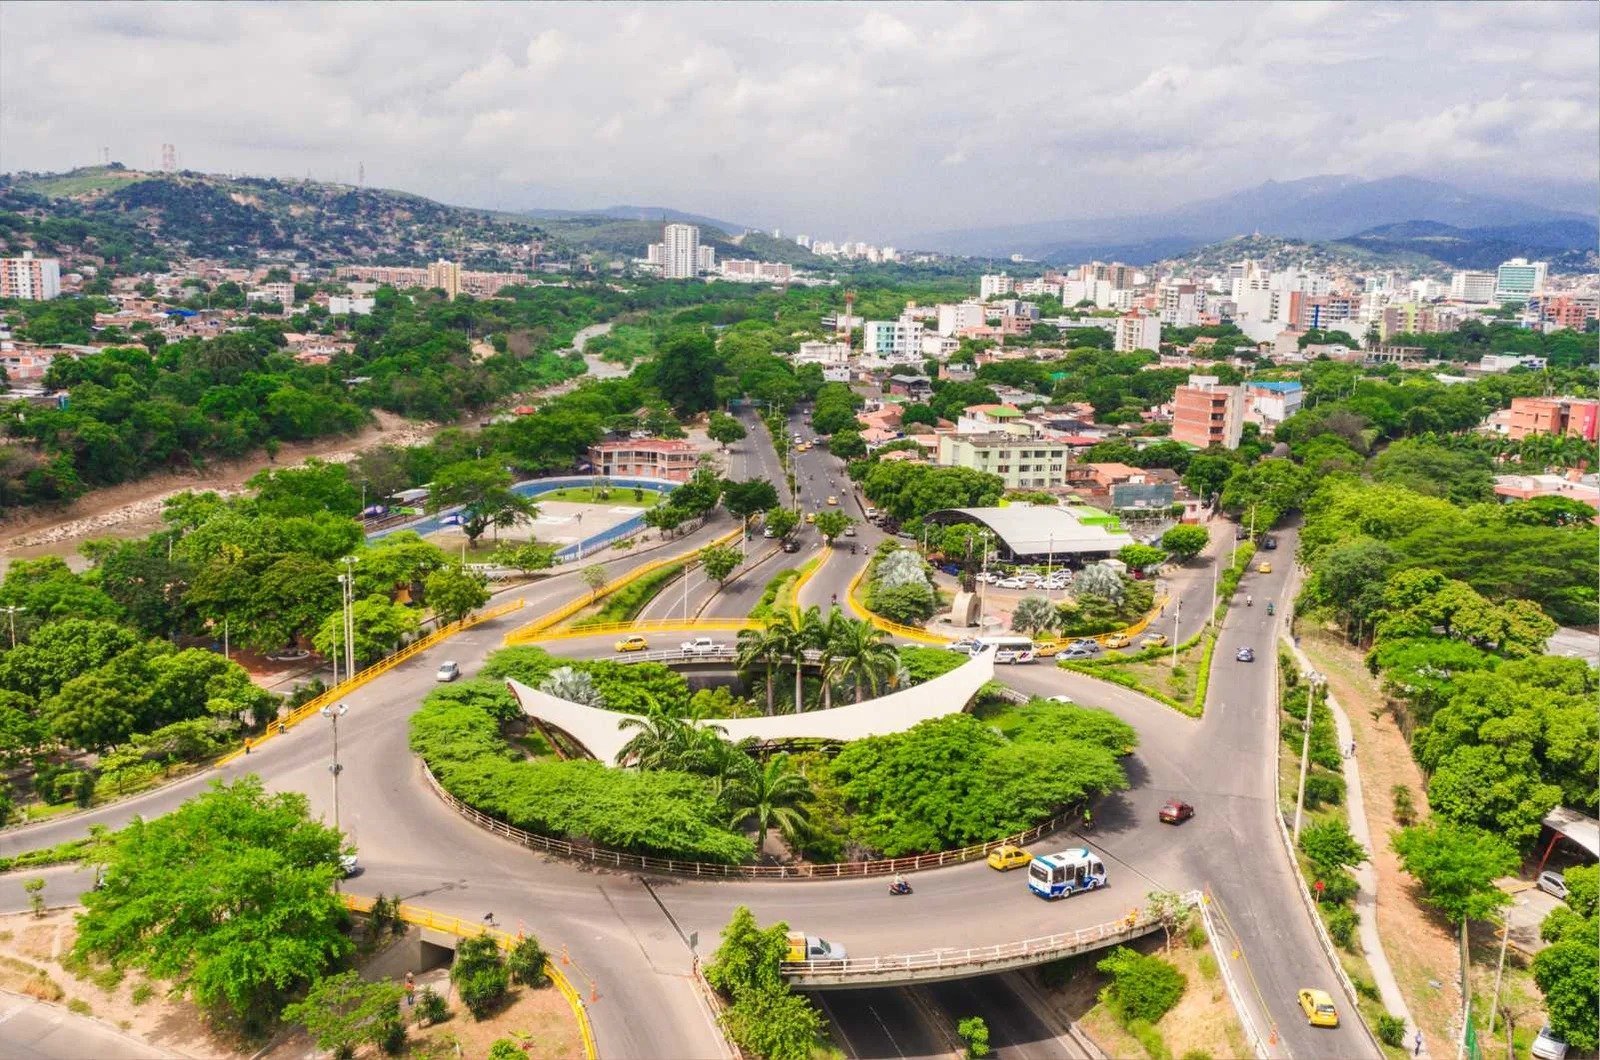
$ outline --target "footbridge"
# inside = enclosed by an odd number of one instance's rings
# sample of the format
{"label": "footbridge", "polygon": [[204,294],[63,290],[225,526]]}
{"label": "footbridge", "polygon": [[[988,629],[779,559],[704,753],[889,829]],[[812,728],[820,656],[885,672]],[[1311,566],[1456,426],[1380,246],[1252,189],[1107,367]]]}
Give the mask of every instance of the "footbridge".
{"label": "footbridge", "polygon": [[[829,990],[928,983],[1010,971],[1117,945],[1162,930],[1164,920],[1142,907],[1117,920],[1068,932],[982,947],[941,949],[899,955],[783,963],[781,969],[785,979],[794,987],[805,990]],[[1198,890],[1181,895],[1184,908],[1196,908],[1206,899]]]}

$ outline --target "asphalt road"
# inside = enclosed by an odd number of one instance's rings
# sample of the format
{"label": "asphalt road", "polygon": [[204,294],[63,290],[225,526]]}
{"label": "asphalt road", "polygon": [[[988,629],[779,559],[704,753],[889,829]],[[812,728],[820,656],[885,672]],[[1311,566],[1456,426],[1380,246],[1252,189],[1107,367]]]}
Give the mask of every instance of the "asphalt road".
{"label": "asphalt road", "polygon": [[[427,791],[406,745],[406,718],[429,688],[439,658],[454,658],[470,676],[507,631],[582,588],[570,572],[528,589],[529,609],[468,631],[353,693],[341,729],[341,822],[358,847],[365,872],[350,887],[364,893],[383,891],[443,912],[475,919],[492,912],[500,925],[527,928],[553,947],[569,945],[583,990],[592,978],[601,998],[590,1007],[603,1055],[616,1057],[719,1056],[721,1043],[689,981],[688,934],[696,931],[707,953],[735,904],[749,905],[763,923],[778,919],[844,944],[857,956],[983,945],[1055,933],[1119,918],[1155,889],[1209,888],[1222,900],[1237,931],[1262,1001],[1290,1048],[1301,1057],[1366,1056],[1370,1047],[1351,1019],[1339,1031],[1309,1030],[1294,1005],[1295,989],[1316,985],[1339,997],[1335,976],[1322,957],[1271,822],[1275,744],[1270,662],[1275,624],[1258,601],[1281,597],[1287,572],[1248,576],[1241,589],[1258,597],[1256,608],[1234,607],[1222,632],[1205,719],[1193,721],[1127,690],[1042,664],[1005,669],[1002,680],[1026,692],[1068,693],[1081,703],[1107,707],[1138,727],[1143,743],[1128,764],[1133,787],[1099,807],[1092,835],[1061,834],[1040,846],[1094,845],[1109,862],[1110,888],[1051,904],[1029,894],[1020,873],[998,874],[980,863],[919,874],[912,899],[891,899],[878,880],[789,883],[717,882],[654,878],[584,868],[519,849],[461,821]],[[332,811],[327,724],[307,723],[220,770],[100,811],[3,834],[0,850],[31,849],[82,833],[89,823],[121,824],[134,813],[164,813],[214,778],[258,771],[274,789],[305,791],[316,813]],[[913,1017],[879,1018],[886,1040],[859,1028],[869,1016],[835,994],[828,999],[846,1027],[863,1036],[862,1055],[920,1055],[926,1045],[904,1030]],[[830,582],[842,589],[861,562],[836,550],[806,593],[826,600]],[[1155,808],[1173,794],[1197,805],[1197,818],[1178,829],[1156,824]],[[27,872],[0,881],[0,907],[26,908],[19,881]],[[608,639],[562,641],[562,653],[608,654]],[[46,897],[58,902],[75,889],[72,875],[54,871]],[[673,544],[680,551],[722,531],[706,527]],[[1235,664],[1232,652],[1248,642],[1264,661]],[[613,574],[657,557],[647,554],[609,562]],[[1025,1050],[1040,1031],[1023,1029],[1012,1048]],[[1293,556],[1293,534],[1283,533],[1280,556]],[[895,1002],[871,1000],[879,1016]]]}
{"label": "asphalt road", "polygon": [[72,1058],[94,1058],[98,1060],[141,1060],[171,1055],[124,1034],[101,1020],[75,1015],[58,1006],[7,993],[0,995],[0,1038],[7,1060],[68,1060]]}

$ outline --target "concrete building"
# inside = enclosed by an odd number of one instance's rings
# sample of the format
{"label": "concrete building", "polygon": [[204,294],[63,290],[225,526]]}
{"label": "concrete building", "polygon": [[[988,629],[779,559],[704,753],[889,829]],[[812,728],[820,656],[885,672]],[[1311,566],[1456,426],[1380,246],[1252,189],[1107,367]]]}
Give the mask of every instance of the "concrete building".
{"label": "concrete building", "polygon": [[1479,304],[1490,302],[1493,298],[1496,285],[1496,274],[1490,272],[1474,271],[1457,271],[1452,275],[1449,296],[1453,300]]}
{"label": "concrete building", "polygon": [[1298,381],[1254,382],[1244,384],[1245,420],[1269,428],[1276,427],[1300,409],[1304,396],[1302,384]]}
{"label": "concrete building", "polygon": [[852,352],[848,343],[840,342],[807,341],[800,344],[798,351],[791,359],[795,365],[803,364],[840,365],[847,364]]}
{"label": "concrete building", "polygon": [[1589,322],[1600,316],[1600,297],[1593,293],[1580,293],[1541,298],[1538,307],[1541,322],[1545,325],[1545,330],[1569,329],[1576,331],[1583,331]]}
{"label": "concrete building", "polygon": [[271,282],[262,284],[258,287],[247,292],[246,297],[247,301],[275,302],[287,310],[295,304],[295,292],[293,283],[281,282]]}
{"label": "concrete building", "polygon": [[923,327],[920,321],[902,319],[897,321],[867,321],[863,329],[863,354],[910,360],[921,360],[921,342]]}
{"label": "concrete building", "polygon": [[1113,348],[1115,352],[1130,352],[1136,350],[1158,351],[1160,346],[1161,322],[1158,317],[1141,313],[1128,313],[1116,319]]}
{"label": "concrete building", "polygon": [[705,274],[716,272],[715,248],[705,245],[697,247],[696,256],[698,271]]}
{"label": "concrete building", "polygon": [[60,274],[59,259],[49,258],[36,258],[31,251],[25,251],[21,258],[0,258],[0,298],[15,299],[26,301],[41,301],[54,299],[60,295]]}
{"label": "concrete building", "polygon": [[930,513],[925,520],[936,525],[977,524],[992,530],[996,539],[996,557],[1002,561],[1037,563],[1073,561],[1085,562],[1116,555],[1121,548],[1135,542],[1116,518],[1100,510],[1082,505],[1043,505],[1013,504],[1006,507],[945,509]]}
{"label": "concrete building", "polygon": [[1026,435],[1034,433],[1026,423],[1022,412],[1014,406],[1002,404],[985,404],[965,407],[957,419],[956,432],[962,434],[1012,433]]}
{"label": "concrete building", "polygon": [[964,329],[984,326],[987,319],[987,310],[985,304],[969,301],[956,304],[941,304],[937,306],[937,316],[936,331],[941,336],[954,336]]}
{"label": "concrete building", "polygon": [[1585,474],[1581,468],[1569,469],[1566,474],[1500,475],[1494,477],[1494,493],[1504,501],[1525,500],[1548,496],[1559,496],[1582,502],[1600,511],[1600,475],[1592,472]]}
{"label": "concrete building", "polygon": [[1204,308],[1204,295],[1195,283],[1171,283],[1159,285],[1158,292],[1160,322],[1167,326],[1186,327],[1196,325]]}
{"label": "concrete building", "polygon": [[454,300],[462,291],[462,271],[459,264],[445,259],[440,259],[427,267],[426,287],[437,289],[442,289],[450,300]]}
{"label": "concrete building", "polygon": [[693,279],[700,270],[699,242],[699,231],[696,226],[684,224],[668,224],[664,226],[660,254],[660,263],[663,277],[669,279]]}
{"label": "concrete building", "polygon": [[1593,443],[1600,439],[1600,400],[1571,397],[1519,397],[1512,399],[1510,423],[1507,435],[1515,441],[1537,434],[1574,435]]}
{"label": "concrete building", "polygon": [[983,275],[980,279],[980,301],[986,301],[995,295],[1004,294],[1012,294],[1015,290],[1015,280],[1003,272],[997,275]]}
{"label": "concrete building", "polygon": [[1242,394],[1239,386],[1222,386],[1216,376],[1191,375],[1187,385],[1176,388],[1173,404],[1174,413],[1171,439],[1203,449],[1215,445],[1230,449],[1238,448],[1243,424]]}
{"label": "concrete building", "polygon": [[370,315],[375,307],[375,300],[371,298],[364,298],[348,296],[333,295],[329,297],[328,307],[330,315]]}
{"label": "concrete building", "polygon": [[1498,266],[1496,277],[1494,298],[1499,301],[1526,301],[1543,292],[1547,270],[1547,262],[1530,262],[1523,258],[1514,258]]}
{"label": "concrete building", "polygon": [[961,467],[998,475],[1010,489],[1049,489],[1065,485],[1071,448],[1063,443],[999,432],[987,434],[947,434],[939,436],[937,461],[940,466]]}
{"label": "concrete building", "polygon": [[785,263],[764,262],[755,260],[729,259],[722,263],[719,271],[723,278],[739,282],[762,282],[787,283],[794,277],[792,267]]}
{"label": "concrete building", "polygon": [[1491,374],[1504,373],[1516,368],[1524,367],[1540,371],[1547,367],[1547,358],[1534,355],[1527,355],[1512,353],[1503,354],[1485,354],[1480,360],[1477,369],[1480,373]]}
{"label": "concrete building", "polygon": [[693,444],[681,439],[641,439],[598,443],[590,448],[588,457],[595,474],[611,477],[651,477],[683,482],[690,478],[697,467],[699,452]]}

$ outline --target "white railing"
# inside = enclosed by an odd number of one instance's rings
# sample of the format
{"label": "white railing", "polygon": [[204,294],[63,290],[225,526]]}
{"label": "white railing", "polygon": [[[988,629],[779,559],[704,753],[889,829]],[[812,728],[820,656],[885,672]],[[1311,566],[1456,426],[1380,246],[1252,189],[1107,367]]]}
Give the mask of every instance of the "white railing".
{"label": "white railing", "polygon": [[[1224,945],[1217,931],[1218,920],[1212,916],[1208,902],[1201,902],[1199,908],[1216,963],[1223,978],[1226,990],[1257,1060],[1268,1060],[1272,1055],[1267,1040],[1263,1038],[1257,1028],[1251,1011],[1233,973],[1230,957],[1233,947]],[[1228,934],[1232,938],[1231,926]]]}
{"label": "white railing", "polygon": [[[1021,964],[1042,962],[1056,956],[1069,954],[1109,941],[1132,939],[1160,929],[1162,920],[1145,909],[1116,920],[1064,933],[981,947],[941,949],[909,954],[782,963],[782,973],[803,983],[807,977],[860,977],[864,979],[899,973],[978,967],[999,963]],[[1203,897],[1198,890],[1181,895],[1184,905],[1200,905]]]}

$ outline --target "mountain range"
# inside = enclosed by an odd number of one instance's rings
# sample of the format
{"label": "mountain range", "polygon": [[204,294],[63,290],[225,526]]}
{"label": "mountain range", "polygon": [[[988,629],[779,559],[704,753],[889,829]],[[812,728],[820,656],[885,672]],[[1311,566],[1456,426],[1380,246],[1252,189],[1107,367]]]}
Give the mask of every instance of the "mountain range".
{"label": "mountain range", "polygon": [[1203,245],[1254,232],[1308,240],[1341,239],[1407,223],[1433,223],[1505,243],[1579,251],[1594,248],[1598,231],[1595,217],[1553,210],[1526,202],[1469,192],[1445,183],[1410,176],[1368,180],[1345,175],[1328,175],[1285,182],[1269,181],[1249,189],[1149,213],[1101,218],[1069,219],[922,233],[901,239],[902,245],[959,254],[995,257],[1017,254],[1051,263],[1110,257],[1137,263],[1170,257]]}

